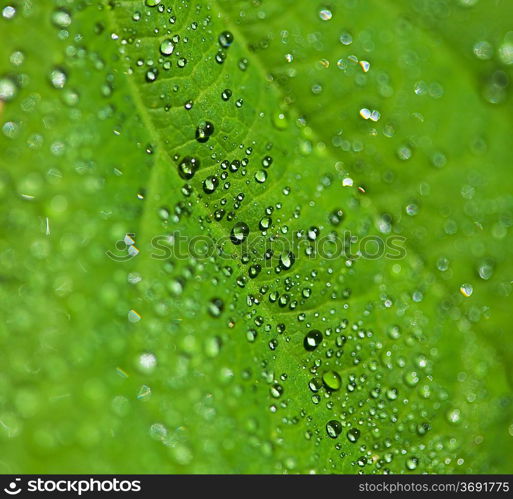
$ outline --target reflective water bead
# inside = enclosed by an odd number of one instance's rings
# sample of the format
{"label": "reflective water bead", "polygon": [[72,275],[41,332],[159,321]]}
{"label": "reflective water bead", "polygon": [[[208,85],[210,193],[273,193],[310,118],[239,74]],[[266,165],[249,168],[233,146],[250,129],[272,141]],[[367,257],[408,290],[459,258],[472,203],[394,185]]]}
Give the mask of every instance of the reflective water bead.
{"label": "reflective water bead", "polygon": [[171,55],[173,53],[174,49],[174,44],[172,40],[171,39],[167,39],[163,41],[162,42],[160,46],[160,51],[162,55],[167,56]]}
{"label": "reflective water bead", "polygon": [[227,48],[233,43],[234,39],[233,34],[229,31],[224,31],[219,35],[218,39],[219,43],[223,48]]}
{"label": "reflective water bead", "polygon": [[336,420],[330,420],[326,425],[326,431],[329,437],[334,439],[338,437],[342,431],[342,426],[340,422]]}
{"label": "reflective water bead", "polygon": [[321,331],[315,329],[310,331],[305,335],[303,343],[304,348],[308,351],[312,351],[316,349],[322,342],[323,338]]}
{"label": "reflective water bead", "polygon": [[249,228],[247,224],[243,222],[239,222],[234,225],[231,231],[230,239],[232,243],[236,245],[240,245],[246,239],[249,234]]}

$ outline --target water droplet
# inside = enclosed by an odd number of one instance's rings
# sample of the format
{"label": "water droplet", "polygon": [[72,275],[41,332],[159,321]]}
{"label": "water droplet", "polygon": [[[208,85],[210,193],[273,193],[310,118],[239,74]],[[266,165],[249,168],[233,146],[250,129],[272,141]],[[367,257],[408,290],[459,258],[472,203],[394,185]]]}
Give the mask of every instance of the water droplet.
{"label": "water droplet", "polygon": [[223,64],[226,59],[227,56],[225,52],[221,50],[219,50],[216,55],[215,57],[215,61],[219,64]]}
{"label": "water droplet", "polygon": [[333,16],[332,12],[328,9],[322,9],[321,11],[320,9],[319,15],[320,19],[324,21],[328,21],[332,19]]}
{"label": "water droplet", "polygon": [[273,123],[276,128],[280,130],[285,130],[289,125],[289,121],[287,116],[286,113],[278,111],[273,116]]}
{"label": "water droplet", "polygon": [[249,65],[249,63],[248,59],[244,58],[241,58],[238,63],[238,66],[241,71],[246,71]]}
{"label": "water droplet", "polygon": [[448,422],[455,424],[459,423],[461,420],[461,411],[458,409],[453,409],[449,410],[446,417],[447,417]]}
{"label": "water droplet", "polygon": [[468,297],[469,297],[472,295],[473,291],[473,287],[472,285],[468,283],[465,283],[460,286],[460,292],[463,296]]}
{"label": "water droplet", "polygon": [[231,236],[230,236],[232,244],[238,245],[242,244],[249,234],[249,228],[247,224],[243,222],[239,222],[234,225],[231,231]]}
{"label": "water droplet", "polygon": [[234,40],[233,34],[229,31],[224,31],[219,35],[218,40],[221,47],[226,48],[230,47]]}
{"label": "water droplet", "polygon": [[329,214],[328,219],[331,225],[335,226],[339,226],[342,221],[343,221],[344,217],[344,213],[342,209],[335,209]]}
{"label": "water droplet", "polygon": [[342,426],[340,422],[336,420],[330,420],[326,425],[326,431],[329,437],[335,439],[339,436],[342,431]]}
{"label": "water droplet", "polygon": [[58,8],[53,11],[51,17],[51,21],[55,27],[63,29],[67,27],[71,24],[72,20],[71,14],[66,10],[62,8]]}
{"label": "water droplet", "polygon": [[140,321],[141,319],[141,315],[136,311],[132,309],[128,312],[128,318],[129,322],[134,323],[136,323]]}
{"label": "water droplet", "polygon": [[336,372],[332,370],[330,370],[323,374],[322,379],[323,382],[326,388],[330,390],[335,391],[339,390],[341,387],[341,379],[340,375]]}
{"label": "water droplet", "polygon": [[230,89],[226,89],[222,92],[221,96],[224,101],[228,101],[231,97],[232,96],[232,92]]}
{"label": "water droplet", "polygon": [[323,337],[321,331],[315,329],[310,331],[305,335],[303,343],[305,350],[310,351],[314,350],[322,343]]}
{"label": "water droplet", "polygon": [[148,69],[145,75],[145,78],[148,83],[151,83],[157,80],[158,74],[158,70],[155,68],[152,68]]}
{"label": "water droplet", "polygon": [[251,279],[253,279],[257,277],[261,271],[261,265],[258,264],[254,264],[250,266],[248,270],[248,274]]}
{"label": "water droplet", "polygon": [[53,87],[58,89],[62,89],[65,85],[67,80],[67,76],[64,70],[63,70],[59,68],[54,68],[50,73],[50,81]]}
{"label": "water droplet", "polygon": [[203,182],[203,191],[207,194],[212,194],[217,188],[219,184],[219,181],[217,177],[213,176],[207,176]]}
{"label": "water droplet", "polygon": [[408,146],[407,145],[403,145],[398,148],[397,153],[398,158],[403,161],[407,161],[408,160],[412,157],[413,153],[412,149]]}
{"label": "water droplet", "polygon": [[274,398],[280,398],[283,393],[284,389],[283,388],[280,384],[275,384],[271,387],[270,392],[271,396]]}
{"label": "water droplet", "polygon": [[418,458],[414,457],[413,457],[406,459],[406,466],[408,470],[412,471],[416,469],[419,461]]}
{"label": "water droplet", "polygon": [[178,172],[181,178],[188,180],[192,178],[200,166],[200,162],[195,158],[187,156],[179,163],[178,168]]}
{"label": "water droplet", "polygon": [[418,376],[417,372],[413,371],[412,371],[405,373],[404,377],[403,377],[405,384],[411,387],[413,387],[417,385],[420,380],[419,376]]}
{"label": "water droplet", "polygon": [[177,279],[172,279],[168,284],[168,288],[171,294],[175,296],[177,296],[181,295],[183,291],[185,286],[185,282],[183,278],[175,278]]}
{"label": "water droplet", "polygon": [[264,170],[260,170],[255,173],[255,177],[256,182],[260,183],[264,183],[266,181],[267,177],[267,172]]}
{"label": "water droplet", "polygon": [[269,229],[272,223],[272,219],[269,217],[265,217],[260,220],[259,225],[260,230],[264,231]]}
{"label": "water droplet", "polygon": [[492,277],[494,270],[494,266],[492,262],[486,261],[479,264],[478,269],[478,274],[480,278],[484,280],[488,280]]}
{"label": "water droplet", "polygon": [[390,400],[396,400],[398,397],[398,390],[395,388],[391,388],[386,391],[386,397]]}
{"label": "water droplet", "polygon": [[167,56],[171,55],[173,53],[174,49],[174,44],[172,40],[171,39],[167,39],[163,41],[162,42],[160,46],[160,51],[162,55]]}
{"label": "water droplet", "polygon": [[289,270],[293,265],[295,261],[295,257],[294,253],[293,253],[289,251],[289,252],[282,253],[280,256],[279,263],[281,269],[284,270]]}
{"label": "water droplet", "polygon": [[196,140],[201,143],[207,142],[212,134],[214,133],[214,126],[211,122],[207,121],[205,121],[198,126],[196,130]]}
{"label": "water droplet", "polygon": [[217,318],[218,316],[219,318],[222,313],[224,309],[224,302],[222,299],[218,298],[215,298],[211,299],[208,305],[208,311],[211,316]]}
{"label": "water droplet", "polygon": [[393,325],[387,329],[387,334],[390,338],[395,340],[400,338],[401,334],[401,330],[399,326],[395,325]]}
{"label": "water droplet", "polygon": [[271,156],[267,156],[262,159],[262,165],[264,168],[268,168],[272,165],[273,161],[273,159]]}
{"label": "water droplet", "polygon": [[318,227],[312,226],[307,231],[307,238],[311,241],[315,241],[320,233],[320,231]]}
{"label": "water droplet", "polygon": [[501,45],[498,50],[499,59],[505,64],[508,65],[512,65],[513,63],[513,41],[508,41]]}
{"label": "water droplet", "polygon": [[358,440],[360,436],[360,430],[359,430],[356,428],[352,428],[348,430],[347,435],[348,440],[352,443],[356,443]]}
{"label": "water droplet", "polygon": [[493,54],[493,46],[489,42],[485,41],[480,41],[475,44],[473,48],[473,52],[476,57],[481,60],[488,60],[492,58]]}
{"label": "water droplet", "polygon": [[350,45],[353,41],[352,35],[350,33],[346,32],[345,32],[340,35],[339,40],[342,44],[346,46]]}
{"label": "water droplet", "polygon": [[0,79],[0,100],[6,102],[12,100],[16,95],[18,90],[16,85],[12,79],[5,77]]}
{"label": "water droplet", "polygon": [[2,16],[6,19],[12,19],[16,15],[16,11],[15,7],[9,5],[5,7],[4,7],[2,11]]}
{"label": "water droplet", "polygon": [[367,73],[370,69],[370,64],[368,61],[362,60],[358,62],[364,72]]}
{"label": "water droplet", "polygon": [[138,366],[141,371],[148,373],[154,370],[157,364],[157,358],[153,353],[145,352],[140,355],[138,359]]}

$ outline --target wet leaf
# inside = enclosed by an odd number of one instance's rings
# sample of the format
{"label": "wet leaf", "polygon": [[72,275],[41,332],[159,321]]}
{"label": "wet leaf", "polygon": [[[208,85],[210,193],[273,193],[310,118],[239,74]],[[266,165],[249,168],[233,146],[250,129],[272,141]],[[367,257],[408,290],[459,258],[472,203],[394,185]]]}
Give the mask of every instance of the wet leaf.
{"label": "wet leaf", "polygon": [[0,86],[1,305],[0,439],[5,452],[0,465],[2,472],[385,473],[507,472],[512,439],[511,345],[507,337],[512,268],[509,253],[512,200],[508,188],[512,45],[507,5],[472,1],[388,2],[347,0],[324,5],[303,1],[113,1],[15,3],[3,8]]}

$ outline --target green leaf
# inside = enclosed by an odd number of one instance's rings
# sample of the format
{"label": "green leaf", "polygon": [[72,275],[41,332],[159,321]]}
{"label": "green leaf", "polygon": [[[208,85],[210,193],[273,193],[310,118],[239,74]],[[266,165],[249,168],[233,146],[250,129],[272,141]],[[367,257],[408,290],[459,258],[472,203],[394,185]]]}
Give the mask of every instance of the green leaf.
{"label": "green leaf", "polygon": [[512,443],[511,345],[507,338],[512,264],[508,258],[513,204],[507,181],[512,37],[507,22],[511,7],[470,1],[391,2],[346,0],[323,5],[305,1],[106,1],[15,3],[3,9],[0,84],[1,309],[0,437],[4,454],[1,472],[202,473],[466,473],[507,472]]}

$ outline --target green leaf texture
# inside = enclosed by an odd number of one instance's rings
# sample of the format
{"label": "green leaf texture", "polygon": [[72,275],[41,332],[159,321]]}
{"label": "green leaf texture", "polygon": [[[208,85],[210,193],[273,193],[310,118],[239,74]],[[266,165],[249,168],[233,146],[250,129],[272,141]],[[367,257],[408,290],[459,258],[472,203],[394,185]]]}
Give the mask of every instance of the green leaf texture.
{"label": "green leaf texture", "polygon": [[510,311],[513,271],[510,252],[513,201],[510,189],[511,88],[513,37],[508,20],[513,12],[507,1],[465,0],[338,0],[324,4],[302,0],[139,0],[18,2],[2,7],[0,61],[0,314],[0,409],[1,473],[510,473],[513,429]]}

